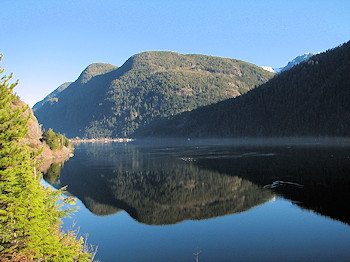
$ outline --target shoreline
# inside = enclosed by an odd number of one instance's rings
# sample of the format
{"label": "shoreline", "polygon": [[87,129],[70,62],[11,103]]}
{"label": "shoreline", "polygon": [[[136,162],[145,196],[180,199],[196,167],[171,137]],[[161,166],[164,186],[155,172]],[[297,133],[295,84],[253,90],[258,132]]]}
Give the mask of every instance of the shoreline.
{"label": "shoreline", "polygon": [[118,142],[120,143],[131,142],[135,141],[135,139],[129,138],[102,138],[84,139],[79,139],[75,138],[77,139],[70,139],[70,141],[72,144],[87,143],[103,143]]}

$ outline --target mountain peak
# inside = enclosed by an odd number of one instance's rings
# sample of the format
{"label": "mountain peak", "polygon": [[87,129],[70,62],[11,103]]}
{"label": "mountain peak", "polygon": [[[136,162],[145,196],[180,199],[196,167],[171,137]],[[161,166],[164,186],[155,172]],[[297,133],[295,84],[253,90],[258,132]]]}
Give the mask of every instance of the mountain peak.
{"label": "mountain peak", "polygon": [[272,67],[266,66],[262,66],[263,69],[270,72],[275,73],[275,71]]}
{"label": "mountain peak", "polygon": [[284,67],[277,68],[273,68],[273,70],[277,73],[279,73],[288,70],[302,62],[306,61],[310,58],[316,54],[310,53],[305,53],[305,54],[295,57],[293,60],[289,61],[287,65]]}
{"label": "mountain peak", "polygon": [[94,77],[94,76],[104,74],[112,71],[118,68],[118,67],[111,64],[105,63],[93,63],[86,67],[80,75],[77,81],[81,83],[86,83]]}

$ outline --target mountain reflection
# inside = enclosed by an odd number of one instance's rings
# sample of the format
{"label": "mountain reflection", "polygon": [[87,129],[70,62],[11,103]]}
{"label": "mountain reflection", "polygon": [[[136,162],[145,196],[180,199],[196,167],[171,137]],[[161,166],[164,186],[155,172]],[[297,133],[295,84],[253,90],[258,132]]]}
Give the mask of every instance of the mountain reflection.
{"label": "mountain reflection", "polygon": [[139,222],[153,225],[172,224],[185,220],[194,220],[205,219],[244,211],[272,199],[274,195],[268,191],[240,177],[221,174],[215,171],[199,167],[187,159],[182,159],[163,151],[157,152],[147,149],[140,149],[131,145],[118,145],[114,147],[110,145],[84,145],[76,150],[76,156],[66,163],[58,181],[57,178],[57,168],[51,168],[44,176],[46,181],[58,188],[62,186],[68,185],[67,189],[69,193],[79,198],[90,211],[97,215],[110,215],[123,209]]}
{"label": "mountain reflection", "polygon": [[139,222],[150,224],[171,224],[190,219],[202,219],[242,212],[273,199],[276,194],[288,199],[303,208],[309,209],[321,214],[350,224],[350,208],[347,203],[350,198],[350,153],[348,147],[315,147],[279,146],[275,147],[229,146],[159,146],[144,146],[129,144],[108,144],[104,145],[80,145],[76,150],[76,156],[66,163],[58,180],[57,168],[53,168],[43,177],[57,188],[68,185],[68,192],[79,198],[91,212],[97,215],[108,215],[124,210]]}
{"label": "mountain reflection", "polygon": [[274,192],[303,208],[308,209],[325,216],[350,224],[350,206],[348,205],[350,198],[350,152],[349,147],[341,146],[301,146],[246,148],[239,148],[238,152],[235,156],[228,157],[214,158],[206,155],[197,157],[197,164],[202,167],[223,174],[227,174],[236,175],[253,183],[262,187],[269,188]]}

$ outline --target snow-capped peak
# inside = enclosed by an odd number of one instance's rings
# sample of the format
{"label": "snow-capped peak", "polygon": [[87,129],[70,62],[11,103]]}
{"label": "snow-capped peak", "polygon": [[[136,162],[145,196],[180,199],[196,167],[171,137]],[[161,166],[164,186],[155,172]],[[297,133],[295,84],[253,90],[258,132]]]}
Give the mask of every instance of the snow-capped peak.
{"label": "snow-capped peak", "polygon": [[281,73],[279,72],[285,71],[302,62],[307,60],[315,54],[312,53],[306,53],[304,54],[299,56],[295,58],[289,62],[288,63],[285,67],[275,68],[274,68],[267,66],[266,66],[261,67],[265,70],[276,73]]}
{"label": "snow-capped peak", "polygon": [[277,73],[275,71],[272,67],[266,66],[262,66],[263,69],[270,72],[275,73]]}

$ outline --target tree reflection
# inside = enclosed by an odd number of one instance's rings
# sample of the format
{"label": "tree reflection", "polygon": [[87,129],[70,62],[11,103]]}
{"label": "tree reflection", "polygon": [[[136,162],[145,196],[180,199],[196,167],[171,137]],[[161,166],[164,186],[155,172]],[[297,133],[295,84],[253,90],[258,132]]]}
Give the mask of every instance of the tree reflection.
{"label": "tree reflection", "polygon": [[[160,156],[154,157],[154,152],[145,152],[135,147],[120,147],[116,150],[108,150],[102,146],[93,150],[89,147],[83,151],[76,150],[76,157],[70,161],[66,163],[60,182],[56,187],[68,185],[67,191],[79,198],[92,213],[99,215],[113,214],[121,209],[126,211],[134,218],[140,222],[148,224],[171,224],[190,219],[194,220],[205,219],[245,211],[255,206],[266,202],[274,197],[272,193],[242,178],[221,174],[217,172],[201,168],[190,162],[177,158]],[[47,174],[46,179],[54,176]]]}
{"label": "tree reflection", "polygon": [[[57,187],[68,185],[68,191],[79,198],[92,213],[99,215],[108,215],[124,210],[140,222],[148,224],[171,224],[190,219],[203,219],[241,212],[272,199],[276,193],[303,208],[309,209],[349,224],[350,207],[346,204],[350,198],[350,155],[346,147],[268,147],[200,146],[154,146],[146,147],[134,145],[108,145],[82,145],[76,151],[76,156],[65,164]],[[57,166],[51,169],[52,174],[44,176],[50,184],[58,173]]]}

